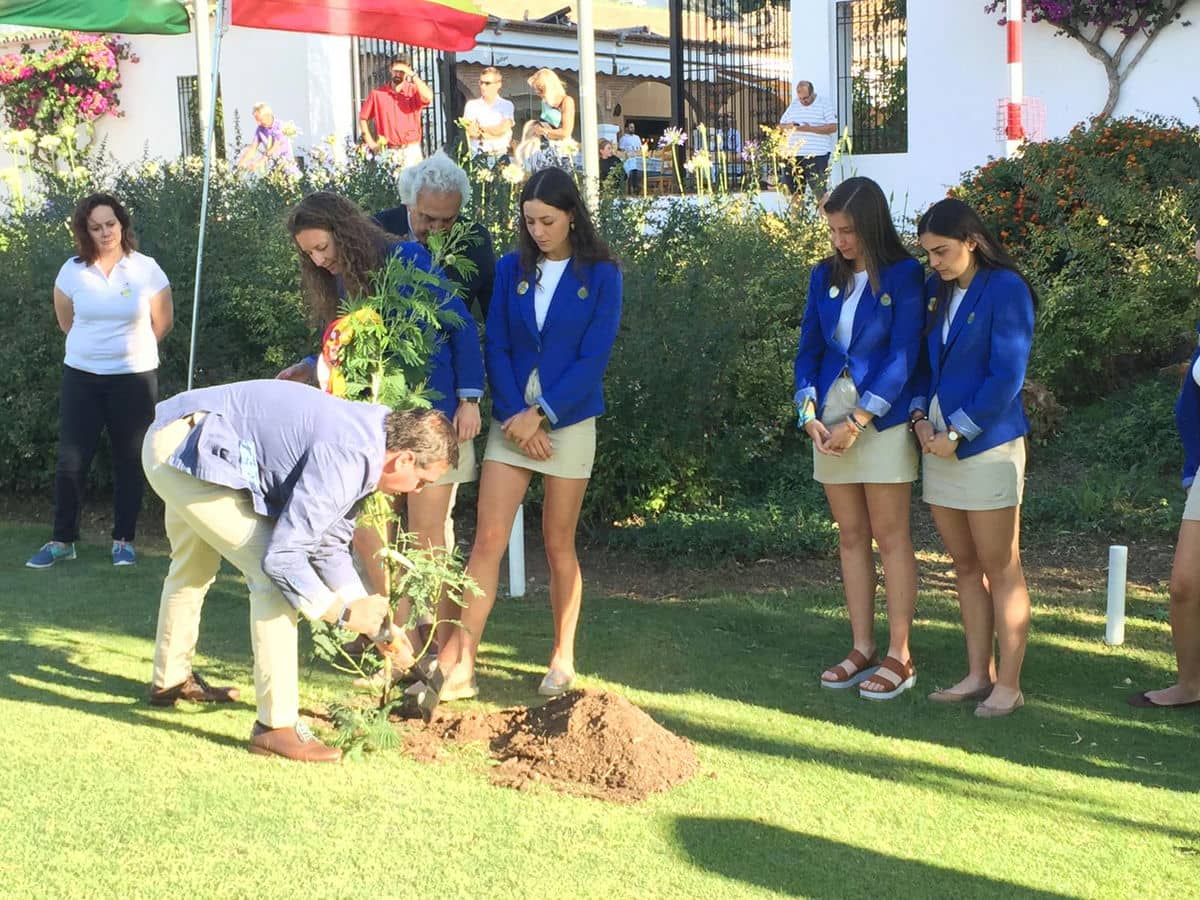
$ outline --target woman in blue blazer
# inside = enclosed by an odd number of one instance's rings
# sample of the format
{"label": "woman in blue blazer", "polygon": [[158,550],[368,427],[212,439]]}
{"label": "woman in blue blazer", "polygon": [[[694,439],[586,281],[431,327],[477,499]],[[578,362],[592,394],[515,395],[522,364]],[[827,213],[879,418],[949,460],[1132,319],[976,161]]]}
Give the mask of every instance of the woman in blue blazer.
{"label": "woman in blue blazer", "polygon": [[[922,323],[922,269],[899,241],[883,191],[870,179],[855,176],[838,185],[824,205],[835,253],[813,269],[795,363],[795,398],[800,424],[814,444],[814,478],[822,483],[839,530],[839,548],[845,596],[854,645],[844,660],[821,673],[821,686],[840,690],[858,685],[861,697],[874,700],[893,699],[916,683],[909,645],[918,573],[910,534],[911,485],[917,476],[917,452],[908,430],[908,410],[912,395],[911,381],[919,352]],[[883,564],[890,632],[887,653],[879,664],[874,633],[874,597],[876,586],[872,539],[878,543]]]}
{"label": "woman in blue blazer", "polygon": [[[1177,665],[1177,681],[1167,688],[1137,693],[1127,699],[1131,706],[1178,708],[1200,706],[1200,489],[1196,477],[1200,464],[1200,348],[1193,356],[1176,405],[1176,421],[1184,449],[1183,485],[1188,494],[1177,541],[1170,583],[1170,620]],[[1194,246],[1195,258],[1200,262],[1200,239]]]}
{"label": "woman in blue blazer", "polygon": [[[1024,704],[1019,682],[1030,622],[1030,601],[1020,560],[1019,515],[1024,481],[1026,420],[1021,394],[1033,333],[1036,296],[1006,251],[967,204],[952,197],[935,204],[919,219],[918,235],[935,275],[927,282],[928,314],[924,356],[910,415],[923,453],[923,494],[955,568],[968,657],[968,674],[951,688],[929,695],[934,702],[954,703],[978,699],[977,717],[1005,716]],[[993,637],[999,640],[999,668],[993,656]]]}
{"label": "woman in blue blazer", "polygon": [[581,604],[582,579],[575,546],[576,528],[594,457],[596,438],[595,418],[604,412],[602,380],[618,330],[622,301],[622,276],[614,256],[597,232],[572,177],[561,169],[549,168],[535,173],[522,189],[518,250],[499,260],[485,332],[485,357],[494,413],[481,475],[476,536],[467,568],[479,590],[466,593],[460,628],[448,629],[439,656],[437,671],[420,698],[427,711],[439,701],[476,696],[474,669],[480,639],[495,598],[501,562],[517,510],[535,472],[544,475],[543,535],[550,572],[550,594],[555,630],[554,648],[538,692],[552,697],[569,689],[575,677],[575,635]]}
{"label": "woman in blue blazer", "polygon": [[[418,242],[397,242],[348,199],[329,192],[317,192],[303,199],[289,215],[288,228],[299,254],[302,293],[314,319],[324,328],[335,316],[342,299],[371,291],[371,277],[395,257],[426,271],[434,271],[430,253]],[[454,423],[460,443],[459,465],[438,481],[404,497],[408,528],[426,548],[453,546],[453,510],[458,484],[476,480],[475,438],[480,430],[479,402],[484,389],[484,366],[476,322],[461,299],[447,292],[443,299],[443,308],[458,315],[458,325],[438,330],[428,376],[428,386],[440,395],[432,404]],[[386,569],[377,556],[380,535],[372,528],[358,529],[354,546],[362,561],[373,592],[387,595]],[[311,357],[279,373],[278,377],[310,382],[316,379],[316,357]],[[407,646],[400,640],[401,656],[397,661],[398,672],[405,668]],[[423,627],[411,639],[423,644],[428,636]],[[397,620],[407,619],[407,609],[397,608]],[[359,640],[352,649],[364,650],[368,642]]]}

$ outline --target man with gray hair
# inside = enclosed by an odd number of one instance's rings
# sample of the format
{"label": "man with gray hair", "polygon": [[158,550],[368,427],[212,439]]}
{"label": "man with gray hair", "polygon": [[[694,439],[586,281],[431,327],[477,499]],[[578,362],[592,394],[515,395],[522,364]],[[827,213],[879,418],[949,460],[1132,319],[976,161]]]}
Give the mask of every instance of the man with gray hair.
{"label": "man with gray hair", "polygon": [[797,81],[795,98],[786,109],[780,120],[780,126],[788,135],[786,154],[792,158],[790,165],[786,166],[782,175],[784,182],[792,192],[799,191],[801,181],[819,198],[824,192],[827,171],[837,138],[838,122],[836,110],[824,97],[818,97],[810,80]]}
{"label": "man with gray hair", "polygon": [[[462,207],[471,197],[471,184],[466,172],[441,150],[426,159],[403,170],[399,177],[398,186],[402,205],[376,213],[374,219],[387,231],[401,238],[426,244],[430,234],[447,231],[458,220]],[[491,238],[486,227],[480,223],[474,223],[469,228],[470,242],[464,254],[476,270],[470,277],[451,264],[445,270],[450,282],[461,288],[463,301],[481,323],[485,320],[492,292],[496,260]]]}

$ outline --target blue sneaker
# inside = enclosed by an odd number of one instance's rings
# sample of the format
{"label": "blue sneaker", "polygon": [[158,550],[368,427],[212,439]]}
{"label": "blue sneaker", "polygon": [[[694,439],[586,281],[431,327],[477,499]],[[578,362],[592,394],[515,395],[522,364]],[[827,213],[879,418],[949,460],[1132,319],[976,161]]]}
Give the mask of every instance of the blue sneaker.
{"label": "blue sneaker", "polygon": [[121,541],[114,541],[112,545],[112,560],[114,566],[130,566],[136,564],[136,554],[132,543]]}
{"label": "blue sneaker", "polygon": [[56,562],[76,559],[76,552],[74,543],[64,544],[53,542],[48,542],[39,549],[26,563],[27,567],[38,569],[52,567]]}

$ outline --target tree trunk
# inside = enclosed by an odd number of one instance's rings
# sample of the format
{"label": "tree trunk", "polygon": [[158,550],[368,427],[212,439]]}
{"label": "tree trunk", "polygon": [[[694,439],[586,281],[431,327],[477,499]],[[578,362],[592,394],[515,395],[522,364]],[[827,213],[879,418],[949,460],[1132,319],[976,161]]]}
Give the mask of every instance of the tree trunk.
{"label": "tree trunk", "polygon": [[1104,65],[1108,83],[1108,92],[1106,102],[1100,113],[1095,117],[1099,120],[1106,120],[1111,116],[1119,100],[1122,78],[1118,72],[1117,63],[1105,54],[1106,58],[1102,60]]}

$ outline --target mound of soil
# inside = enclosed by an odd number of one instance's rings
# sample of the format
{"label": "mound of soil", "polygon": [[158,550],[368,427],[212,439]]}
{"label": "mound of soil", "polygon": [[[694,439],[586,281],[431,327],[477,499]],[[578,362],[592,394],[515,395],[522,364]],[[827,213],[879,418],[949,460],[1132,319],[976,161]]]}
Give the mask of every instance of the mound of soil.
{"label": "mound of soil", "polygon": [[687,740],[672,734],[620,695],[589,689],[570,691],[536,708],[517,707],[490,713],[475,711],[460,713],[440,710],[426,729],[413,731],[405,742],[405,750],[419,760],[437,760],[443,743],[486,742],[497,765],[490,774],[492,783],[522,789],[539,783],[567,793],[626,803],[636,802],[691,779],[699,766],[692,745]]}

